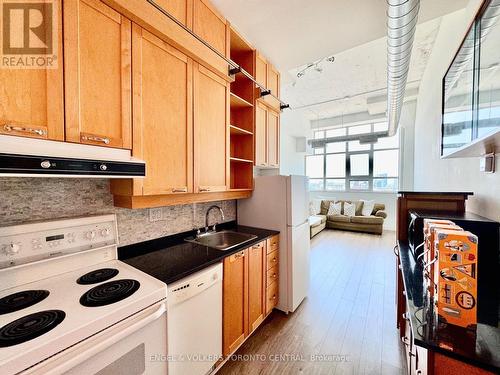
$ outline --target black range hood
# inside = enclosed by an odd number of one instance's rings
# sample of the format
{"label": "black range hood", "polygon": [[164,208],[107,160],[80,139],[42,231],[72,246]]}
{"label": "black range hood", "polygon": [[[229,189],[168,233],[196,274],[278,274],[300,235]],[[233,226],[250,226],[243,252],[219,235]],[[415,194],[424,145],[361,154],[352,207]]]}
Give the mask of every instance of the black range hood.
{"label": "black range hood", "polygon": [[11,177],[69,177],[104,178],[116,178],[145,177],[145,162],[132,157],[129,150],[113,149],[111,148],[45,140],[0,135],[0,176]]}

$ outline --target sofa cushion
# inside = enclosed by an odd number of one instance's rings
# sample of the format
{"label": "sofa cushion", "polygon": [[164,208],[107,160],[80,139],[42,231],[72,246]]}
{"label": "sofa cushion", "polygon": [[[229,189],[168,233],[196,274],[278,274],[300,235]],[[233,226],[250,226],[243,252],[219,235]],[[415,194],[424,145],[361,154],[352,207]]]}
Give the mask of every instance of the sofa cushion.
{"label": "sofa cushion", "polygon": [[383,224],[384,219],[382,217],[372,216],[355,216],[350,218],[352,223],[365,224],[375,224],[373,225]]}
{"label": "sofa cushion", "polygon": [[385,210],[385,204],[377,203],[376,202],[373,209],[373,213],[377,213],[376,212],[381,210]]}
{"label": "sofa cushion", "polygon": [[321,220],[322,225],[324,222],[325,224],[327,220],[327,216],[325,215],[313,215],[320,218]]}
{"label": "sofa cushion", "polygon": [[332,216],[328,216],[327,219],[328,221],[337,222],[343,222],[347,223],[351,222],[351,219],[355,217],[351,217],[343,215],[330,215]]}
{"label": "sofa cushion", "polygon": [[321,218],[313,215],[308,218],[309,224],[311,226],[317,226],[321,224]]}
{"label": "sofa cushion", "polygon": [[330,204],[331,201],[327,200],[323,200],[321,201],[320,210],[320,214],[323,215],[327,215]]}

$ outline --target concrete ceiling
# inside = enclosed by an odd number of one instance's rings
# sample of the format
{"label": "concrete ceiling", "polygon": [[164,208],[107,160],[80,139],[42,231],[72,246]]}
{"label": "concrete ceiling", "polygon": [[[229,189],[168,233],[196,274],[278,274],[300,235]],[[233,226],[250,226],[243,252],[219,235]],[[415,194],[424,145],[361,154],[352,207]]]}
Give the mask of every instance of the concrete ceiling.
{"label": "concrete ceiling", "polygon": [[[295,109],[305,106],[308,119],[314,119],[330,117],[353,113],[367,112],[371,115],[384,114],[386,109],[386,82],[387,78],[386,53],[386,38],[382,37],[364,44],[336,54],[334,62],[324,61],[318,64],[323,72],[317,72],[314,68],[308,69],[302,77],[298,78],[297,74],[303,67],[295,68],[281,74],[290,76],[288,82],[282,83],[281,97]],[[408,99],[411,93],[416,96],[419,82],[423,74],[436,37],[440,27],[441,17],[418,25],[414,43],[408,81],[406,98]]]}
{"label": "concrete ceiling", "polygon": [[[309,63],[325,56],[335,54],[383,37],[386,33],[386,0],[220,0],[211,0],[214,4],[245,38],[259,49],[279,70],[284,71]],[[419,21],[424,22],[465,7],[468,0],[422,0]]]}

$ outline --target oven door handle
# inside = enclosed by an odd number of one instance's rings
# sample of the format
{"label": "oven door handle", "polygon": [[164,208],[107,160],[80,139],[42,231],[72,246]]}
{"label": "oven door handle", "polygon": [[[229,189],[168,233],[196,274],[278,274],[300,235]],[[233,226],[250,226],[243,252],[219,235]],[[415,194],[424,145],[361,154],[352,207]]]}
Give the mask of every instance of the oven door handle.
{"label": "oven door handle", "polygon": [[[58,375],[63,374],[115,344],[126,337],[138,331],[152,322],[160,318],[166,311],[165,303],[161,303],[154,312],[127,327],[123,327],[119,332],[108,338],[104,338],[101,342],[97,337],[90,337],[88,340],[87,347],[90,343],[91,348],[81,352],[77,352],[78,349],[68,353],[71,357],[63,362],[61,364],[51,368],[49,363],[46,370],[43,365],[40,369],[44,374],[51,375]],[[96,342],[91,342],[93,338]],[[117,328],[115,327],[110,327],[110,329]]]}

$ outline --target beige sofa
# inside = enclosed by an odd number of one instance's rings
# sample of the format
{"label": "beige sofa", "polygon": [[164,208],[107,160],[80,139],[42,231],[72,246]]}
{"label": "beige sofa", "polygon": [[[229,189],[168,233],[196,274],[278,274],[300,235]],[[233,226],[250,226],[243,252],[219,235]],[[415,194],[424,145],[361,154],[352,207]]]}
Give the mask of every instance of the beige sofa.
{"label": "beige sofa", "polygon": [[[338,215],[328,216],[327,215],[330,203],[327,199],[321,202],[320,214],[314,216],[322,219],[326,228],[337,229],[361,232],[376,234],[382,234],[384,220],[387,216],[384,204],[376,203],[370,216],[364,216],[361,214],[363,202],[361,201],[354,201],[356,204],[356,209],[355,216]],[[344,203],[346,202],[353,203],[350,201],[338,200],[342,203],[342,213]],[[313,228],[311,225],[311,238],[313,235]],[[314,230],[316,235],[320,230],[318,225],[318,231]]]}
{"label": "beige sofa", "polygon": [[319,215],[312,215],[309,217],[310,233],[310,238],[312,238],[317,234],[321,232],[326,227],[326,223],[327,219],[326,215],[321,215],[317,214]]}

